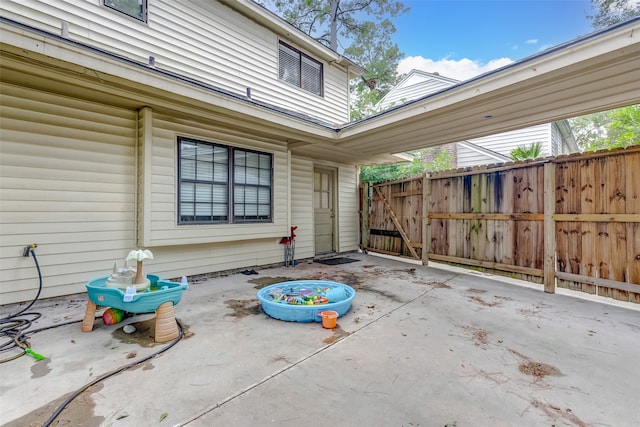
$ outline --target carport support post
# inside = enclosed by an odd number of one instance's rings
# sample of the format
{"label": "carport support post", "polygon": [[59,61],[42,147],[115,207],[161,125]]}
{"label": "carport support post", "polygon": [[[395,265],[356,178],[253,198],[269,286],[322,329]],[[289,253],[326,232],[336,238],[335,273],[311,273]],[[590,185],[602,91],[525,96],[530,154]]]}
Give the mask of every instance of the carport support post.
{"label": "carport support post", "polygon": [[556,194],[555,165],[552,161],[544,164],[544,291],[548,293],[555,293],[556,288],[555,275],[556,230],[554,216],[555,212]]}
{"label": "carport support post", "polygon": [[360,247],[364,254],[368,247],[369,235],[370,197],[370,183],[365,181],[360,184],[360,188],[361,192],[360,194],[361,200],[360,199],[361,213],[360,211],[361,218],[360,223],[361,227],[360,238]]}
{"label": "carport support post", "polygon": [[430,222],[428,218],[429,208],[429,202],[431,194],[430,181],[428,173],[424,171],[423,175],[422,196],[422,245],[422,251],[421,255],[422,261],[422,265],[428,265],[428,254],[430,250]]}

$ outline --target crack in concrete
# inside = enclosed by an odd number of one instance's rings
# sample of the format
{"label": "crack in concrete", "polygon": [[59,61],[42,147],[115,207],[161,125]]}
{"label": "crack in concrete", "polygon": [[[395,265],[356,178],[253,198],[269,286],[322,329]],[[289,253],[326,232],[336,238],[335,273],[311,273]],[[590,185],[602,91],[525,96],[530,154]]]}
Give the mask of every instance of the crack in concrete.
{"label": "crack in concrete", "polygon": [[[435,286],[423,292],[417,296],[382,314],[376,318],[364,324],[353,332],[344,335],[339,337],[334,341],[329,343],[306,356],[291,364],[278,370],[259,381],[246,387],[240,391],[226,398],[220,402],[206,410],[182,423],[176,424],[176,426],[183,427],[216,410],[255,389],[310,359],[322,353],[337,344],[343,341],[348,337],[356,334],[360,331],[379,321],[381,319],[401,309],[415,301],[424,297],[434,290],[441,288],[441,286]],[[456,274],[441,283],[445,284],[459,276],[459,274]]]}

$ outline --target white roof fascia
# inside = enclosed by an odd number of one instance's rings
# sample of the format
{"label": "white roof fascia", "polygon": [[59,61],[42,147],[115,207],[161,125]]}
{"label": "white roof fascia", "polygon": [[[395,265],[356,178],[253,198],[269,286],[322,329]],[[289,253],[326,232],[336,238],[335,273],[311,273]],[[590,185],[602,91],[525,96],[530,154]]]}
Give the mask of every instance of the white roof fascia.
{"label": "white roof fascia", "polygon": [[576,152],[580,151],[574,136],[570,125],[568,120],[562,120],[554,122],[557,127],[562,137],[563,146],[564,145],[568,147],[570,152]]}

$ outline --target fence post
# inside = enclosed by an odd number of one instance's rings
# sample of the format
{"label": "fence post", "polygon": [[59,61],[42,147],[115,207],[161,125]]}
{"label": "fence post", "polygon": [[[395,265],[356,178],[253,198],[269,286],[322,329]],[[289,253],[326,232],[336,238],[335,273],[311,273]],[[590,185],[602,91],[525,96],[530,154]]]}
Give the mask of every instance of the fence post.
{"label": "fence post", "polygon": [[430,222],[428,218],[429,208],[429,204],[431,193],[430,179],[428,173],[424,171],[423,175],[422,196],[422,237],[421,235],[422,243],[422,251],[421,256],[423,265],[428,265],[428,254],[430,250]]}
{"label": "fence post", "polygon": [[370,182],[362,182],[361,185],[361,217],[360,246],[362,251],[364,252],[368,249],[369,227],[370,205]]}
{"label": "fence post", "polygon": [[556,165],[552,162],[548,162],[544,164],[544,291],[548,293],[555,293],[556,287],[555,273],[556,265],[555,259],[556,251],[556,230],[554,218],[556,198],[556,190],[555,169]]}

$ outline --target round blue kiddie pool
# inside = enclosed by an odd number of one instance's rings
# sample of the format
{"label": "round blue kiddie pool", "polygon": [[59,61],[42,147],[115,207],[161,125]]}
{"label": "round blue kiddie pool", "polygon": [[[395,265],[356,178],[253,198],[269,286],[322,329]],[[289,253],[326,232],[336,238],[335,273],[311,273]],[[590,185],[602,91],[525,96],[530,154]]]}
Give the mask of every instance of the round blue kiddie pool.
{"label": "round blue kiddie pool", "polygon": [[322,318],[317,314],[326,311],[336,311],[340,317],[350,309],[352,301],[355,297],[355,290],[348,285],[336,282],[317,280],[301,280],[276,283],[263,288],[256,294],[261,303],[263,311],[269,316],[280,320],[296,322],[321,322]]}

